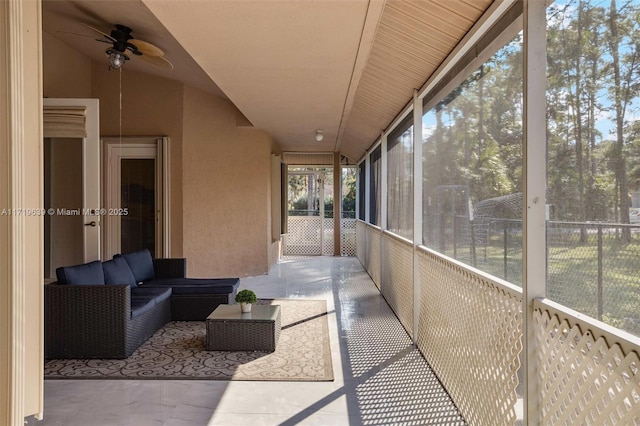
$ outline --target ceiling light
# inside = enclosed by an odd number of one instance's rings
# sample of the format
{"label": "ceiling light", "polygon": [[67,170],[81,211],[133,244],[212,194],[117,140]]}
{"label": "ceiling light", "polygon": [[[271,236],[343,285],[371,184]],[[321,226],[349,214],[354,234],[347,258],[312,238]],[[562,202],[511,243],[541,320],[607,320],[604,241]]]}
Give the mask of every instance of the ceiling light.
{"label": "ceiling light", "polygon": [[324,138],[323,131],[322,129],[319,129],[315,131],[315,139],[317,142],[321,142]]}
{"label": "ceiling light", "polygon": [[109,55],[109,63],[112,69],[119,69],[123,65],[125,61],[129,59],[128,56],[121,52],[113,49],[106,50],[106,54]]}

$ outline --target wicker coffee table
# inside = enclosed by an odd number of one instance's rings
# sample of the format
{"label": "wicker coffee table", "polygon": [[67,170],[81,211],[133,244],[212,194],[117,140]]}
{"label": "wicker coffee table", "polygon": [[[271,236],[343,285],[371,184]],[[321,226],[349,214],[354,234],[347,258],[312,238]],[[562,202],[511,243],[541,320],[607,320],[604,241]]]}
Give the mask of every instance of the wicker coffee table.
{"label": "wicker coffee table", "polygon": [[212,351],[261,351],[274,352],[281,330],[280,305],[253,305],[251,313],[241,313],[240,305],[232,305],[220,304],[206,319],[206,349]]}

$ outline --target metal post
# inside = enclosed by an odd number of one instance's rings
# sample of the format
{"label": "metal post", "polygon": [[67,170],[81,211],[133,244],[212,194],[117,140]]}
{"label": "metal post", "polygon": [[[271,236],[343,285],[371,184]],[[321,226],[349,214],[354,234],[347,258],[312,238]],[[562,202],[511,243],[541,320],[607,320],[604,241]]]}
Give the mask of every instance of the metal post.
{"label": "metal post", "polygon": [[471,243],[471,256],[472,266],[476,267],[477,265],[476,251],[476,247],[475,228],[474,219],[470,220]]}
{"label": "metal post", "polygon": [[324,175],[321,177],[320,173],[313,175],[313,178],[318,180],[316,182],[318,186],[318,206],[320,223],[319,227],[320,231],[319,238],[320,241],[319,246],[319,254],[321,257],[324,253],[323,247],[324,243]]}
{"label": "metal post", "polygon": [[314,190],[314,182],[315,176],[311,174],[310,173],[307,177],[307,215],[309,216],[313,216],[313,212],[314,208],[313,204]]}
{"label": "metal post", "polygon": [[414,91],[413,112],[414,116],[413,131],[413,200],[414,202],[413,209],[413,285],[414,291],[413,298],[414,302],[413,307],[413,343],[417,345],[417,338],[419,331],[419,321],[421,302],[421,282],[419,270],[418,247],[422,242],[422,228],[423,224],[422,217],[422,199],[423,195],[422,164],[422,100],[418,97],[416,89]]}
{"label": "metal post", "polygon": [[388,189],[388,171],[387,134],[383,133],[381,137],[381,156],[380,160],[381,164],[381,174],[380,183],[381,191],[380,200],[380,212],[378,212],[380,221],[380,229],[383,231],[388,229],[387,223],[388,219],[388,199],[387,195]]}
{"label": "metal post", "polygon": [[597,316],[598,320],[602,321],[603,313],[603,242],[602,225],[598,223],[597,230],[597,244],[598,242],[597,251],[597,255],[598,259],[597,262],[598,270],[597,293]]}
{"label": "metal post", "polygon": [[508,235],[507,222],[503,220],[503,276],[504,280],[508,280],[508,269],[507,265],[508,261]]}
{"label": "metal post", "polygon": [[453,258],[457,259],[457,249],[458,229],[458,221],[457,216],[454,211],[454,214],[452,215],[453,225],[453,236],[452,234],[453,240]]}
{"label": "metal post", "polygon": [[380,213],[380,227],[382,231],[380,247],[380,269],[379,273],[380,279],[380,290],[382,294],[384,294],[385,284],[385,271],[384,264],[385,266],[384,232],[388,227],[387,223],[388,207],[387,203],[388,199],[387,195],[388,185],[387,176],[388,166],[387,162],[388,158],[387,151],[387,134],[382,132],[381,139],[381,176],[380,183],[381,188]]}
{"label": "metal post", "polygon": [[[370,185],[371,166],[370,155],[366,155],[365,160],[365,182],[361,182],[361,184],[365,185],[365,199],[364,206],[359,207],[365,209],[365,222],[370,224],[370,208],[371,210],[370,201],[370,194],[371,190]],[[368,246],[368,240],[367,243]]]}
{"label": "metal post", "polygon": [[342,208],[342,177],[340,159],[340,152],[334,152],[333,173],[333,217],[334,239],[334,249],[333,253],[336,257],[341,255],[341,243],[342,229],[341,224],[342,220],[341,216]]}

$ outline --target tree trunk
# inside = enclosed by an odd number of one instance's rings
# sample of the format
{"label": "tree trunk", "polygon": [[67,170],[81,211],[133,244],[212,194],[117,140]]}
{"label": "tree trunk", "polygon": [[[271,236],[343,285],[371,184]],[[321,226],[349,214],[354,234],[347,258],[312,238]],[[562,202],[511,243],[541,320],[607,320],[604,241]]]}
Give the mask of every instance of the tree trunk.
{"label": "tree trunk", "polygon": [[[624,145],[624,118],[623,97],[621,83],[619,44],[619,35],[617,22],[618,18],[616,4],[615,0],[611,0],[610,13],[610,25],[611,37],[610,41],[614,79],[616,123],[616,143],[614,152],[615,158],[615,173],[619,187],[620,223],[629,224],[629,208],[630,208],[626,170],[626,164],[623,151]],[[627,228],[623,228],[622,237],[624,241],[630,241],[630,230]]]}
{"label": "tree trunk", "polygon": [[[579,208],[578,212],[580,221],[585,222],[586,220],[584,196],[585,192],[584,183],[583,158],[583,147],[582,138],[583,134],[581,101],[582,89],[582,75],[581,70],[582,46],[583,42],[582,37],[583,13],[583,8],[582,1],[580,1],[578,7],[577,40],[577,52],[575,60],[575,96],[573,101],[574,105],[575,115],[574,121],[575,131],[576,168],[578,173],[578,194]],[[581,228],[580,242],[585,244],[587,235],[585,230]]]}

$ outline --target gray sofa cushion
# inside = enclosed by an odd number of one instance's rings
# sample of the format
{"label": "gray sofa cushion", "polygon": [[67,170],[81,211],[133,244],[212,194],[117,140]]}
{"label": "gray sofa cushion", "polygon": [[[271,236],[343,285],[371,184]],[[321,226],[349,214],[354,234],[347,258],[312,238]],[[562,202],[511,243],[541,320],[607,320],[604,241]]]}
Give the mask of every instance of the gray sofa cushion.
{"label": "gray sofa cushion", "polygon": [[101,261],[94,261],[89,263],[66,267],[60,267],[56,269],[56,273],[57,279],[60,284],[79,285],[104,285],[105,283],[104,275]]}
{"label": "gray sofa cushion", "polygon": [[126,260],[122,257],[116,257],[112,260],[103,262],[102,266],[103,268],[105,284],[110,285],[126,284],[132,287],[136,287],[137,283],[133,274]]}
{"label": "gray sofa cushion", "polygon": [[154,279],[155,275],[154,271],[153,260],[150,252],[146,249],[114,256],[114,258],[122,256],[125,259],[129,266],[137,283],[139,283]]}

